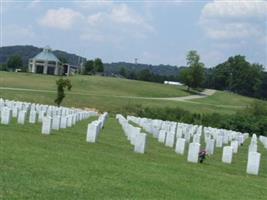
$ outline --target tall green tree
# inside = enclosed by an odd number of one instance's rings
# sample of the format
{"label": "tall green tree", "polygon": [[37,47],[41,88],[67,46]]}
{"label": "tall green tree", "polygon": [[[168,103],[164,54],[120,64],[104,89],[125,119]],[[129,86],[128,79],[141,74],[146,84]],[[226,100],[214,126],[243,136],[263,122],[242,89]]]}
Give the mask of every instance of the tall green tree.
{"label": "tall green tree", "polygon": [[104,72],[104,66],[101,59],[100,58],[96,58],[94,61],[94,68],[95,72]]}
{"label": "tall green tree", "polygon": [[56,81],[57,87],[57,97],[54,102],[58,105],[56,106],[60,106],[62,102],[65,97],[65,94],[64,89],[67,88],[69,90],[71,90],[72,86],[71,81],[68,79],[61,79],[63,78],[60,79]]}
{"label": "tall green tree", "polygon": [[8,60],[7,65],[8,69],[13,70],[11,71],[15,71],[15,69],[20,68],[24,67],[23,66],[23,62],[21,56],[17,55],[15,55],[11,56]]}
{"label": "tall green tree", "polygon": [[94,60],[89,60],[85,62],[84,67],[84,74],[94,73]]}
{"label": "tall green tree", "polygon": [[204,64],[200,62],[200,57],[197,52],[197,51],[192,50],[188,52],[186,60],[187,60],[187,62],[188,68],[185,69],[181,71],[181,73],[180,77],[183,83],[188,86],[188,89],[193,88],[200,88],[205,78],[205,73]]}

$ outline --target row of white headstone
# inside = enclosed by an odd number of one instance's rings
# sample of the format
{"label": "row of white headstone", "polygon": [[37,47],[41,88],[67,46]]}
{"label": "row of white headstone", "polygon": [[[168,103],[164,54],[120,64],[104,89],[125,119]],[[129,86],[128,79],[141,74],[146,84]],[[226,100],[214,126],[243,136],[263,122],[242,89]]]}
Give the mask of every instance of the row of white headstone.
{"label": "row of white headstone", "polygon": [[131,145],[134,145],[134,152],[144,154],[146,149],[147,140],[147,136],[146,134],[141,132],[141,128],[133,126],[134,125],[129,124],[127,119],[124,118],[121,114],[117,114],[116,117],[116,118],[121,126],[122,126],[123,131],[129,141],[130,141]]}
{"label": "row of white headstone", "polygon": [[[140,118],[132,116],[127,116],[128,121],[131,121],[139,125],[143,128],[149,133],[150,133],[162,143],[169,147],[173,147],[176,140],[175,153],[183,155],[184,153],[187,142],[189,145],[187,160],[190,162],[197,163],[200,150],[202,131],[204,134],[204,140],[206,144],[205,149],[209,155],[214,155],[215,147],[219,148],[223,147],[222,160],[223,163],[232,164],[233,154],[237,153],[239,146],[243,145],[246,139],[248,139],[249,135],[248,133],[242,133],[230,130],[211,128],[213,127],[205,127],[182,123],[168,122],[170,121],[155,120],[144,118]],[[260,153],[257,152],[257,144],[254,142],[257,141],[257,136],[253,134],[251,142],[249,149],[247,165],[247,173],[250,174],[258,175],[260,163]],[[267,145],[267,137],[261,136],[260,139],[265,146]]]}
{"label": "row of white headstone", "polygon": [[1,124],[4,124],[8,125],[11,121],[12,117],[15,118],[17,117],[17,122],[20,124],[25,124],[27,116],[29,116],[29,123],[33,124],[38,122],[42,123],[41,133],[46,135],[50,134],[52,130],[58,130],[61,128],[65,128],[70,127],[74,125],[79,121],[86,119],[92,116],[96,116],[98,113],[91,111],[87,111],[79,109],[68,108],[64,107],[59,107],[47,105],[37,104],[25,102],[16,101],[12,101],[0,99]]}
{"label": "row of white headstone", "polygon": [[104,125],[106,122],[108,118],[108,114],[106,111],[105,113],[99,116],[98,120],[96,120],[92,122],[89,124],[88,125],[87,132],[86,141],[90,143],[95,143],[101,130],[104,126]]}

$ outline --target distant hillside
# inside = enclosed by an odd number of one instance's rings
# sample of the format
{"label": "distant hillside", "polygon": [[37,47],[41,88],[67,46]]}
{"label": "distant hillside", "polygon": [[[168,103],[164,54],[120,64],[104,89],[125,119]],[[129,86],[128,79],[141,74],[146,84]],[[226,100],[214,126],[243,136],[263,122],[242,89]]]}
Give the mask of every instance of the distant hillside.
{"label": "distant hillside", "polygon": [[[6,63],[9,57],[13,55],[19,55],[22,57],[23,63],[26,66],[28,64],[28,60],[36,55],[42,51],[42,48],[31,46],[25,45],[27,46],[9,46],[0,48],[0,64]],[[80,59],[78,55],[69,53],[63,51],[57,50],[56,50],[52,52],[59,58],[64,58],[68,61],[67,62],[73,65],[77,65],[79,63],[79,59]]]}
{"label": "distant hillside", "polygon": [[182,68],[182,67],[179,68],[175,66],[167,65],[156,65],[142,64],[138,64],[123,62],[119,62],[115,63],[105,64],[105,72],[108,73],[120,73],[118,72],[122,69],[120,68],[124,68],[129,71],[133,71],[137,72],[142,70],[147,69],[153,73],[158,75],[165,76],[177,76]]}
{"label": "distant hillside", "polygon": [[[147,69],[151,72],[157,75],[166,76],[177,76],[182,68],[179,68],[175,66],[167,65],[158,65],[140,64],[136,64],[124,62],[119,62],[115,63],[104,63],[105,71],[107,75],[113,74],[117,74],[120,72],[121,68],[125,68],[128,71],[133,71],[137,72],[142,70]],[[7,62],[9,57],[13,55],[20,55],[22,58],[24,65],[27,66],[28,62],[29,59],[33,57],[37,54],[42,51],[42,48],[40,48],[33,46],[28,45],[24,46],[9,46],[0,48],[0,64],[3,64]],[[73,65],[77,65],[79,61],[79,55],[73,54],[66,52],[58,50],[54,50],[56,51],[53,51],[58,58],[66,58],[68,62],[69,63]],[[90,59],[94,59],[92,58],[87,58]]]}

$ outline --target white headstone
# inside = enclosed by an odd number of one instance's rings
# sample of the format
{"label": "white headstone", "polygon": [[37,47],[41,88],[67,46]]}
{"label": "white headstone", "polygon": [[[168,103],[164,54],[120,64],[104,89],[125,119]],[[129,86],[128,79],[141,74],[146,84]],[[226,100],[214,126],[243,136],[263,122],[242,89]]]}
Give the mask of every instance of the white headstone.
{"label": "white headstone", "polygon": [[72,115],[68,115],[70,116],[67,116],[67,127],[71,127],[72,125]]}
{"label": "white headstone", "polygon": [[195,134],[193,137],[193,143],[200,143],[200,135],[199,134]]}
{"label": "white headstone", "polygon": [[246,170],[248,174],[254,175],[258,175],[259,171],[260,164],[260,160],[261,154],[256,152],[249,152],[248,156],[247,169],[248,170]]}
{"label": "white headstone", "polygon": [[169,147],[173,147],[174,146],[175,138],[175,132],[171,131],[169,131],[168,133],[167,131],[166,142],[165,140],[165,145]]}
{"label": "white headstone", "polygon": [[11,119],[11,112],[10,108],[6,107],[3,107],[1,113],[1,124],[6,124],[6,125],[10,123]]}
{"label": "white headstone", "polygon": [[87,132],[87,136],[86,141],[91,143],[95,143],[97,138],[98,131],[97,124],[94,122],[90,123],[92,124],[88,124]]}
{"label": "white headstone", "polygon": [[235,141],[231,141],[231,146],[233,149],[233,153],[237,153],[238,151],[238,141],[234,140]]}
{"label": "white headstone", "polygon": [[60,126],[60,116],[54,116],[52,120],[52,129],[57,130],[59,130]]}
{"label": "white headstone", "polygon": [[66,128],[67,126],[67,117],[66,116],[62,116],[61,119],[60,124],[60,128]]}
{"label": "white headstone", "polygon": [[216,139],[216,147],[222,147],[223,145],[223,137],[220,135],[218,135]]}
{"label": "white headstone", "polygon": [[136,135],[135,138],[134,151],[138,153],[144,154],[146,145],[146,134],[142,133],[140,133]]}
{"label": "white headstone", "polygon": [[38,122],[42,122],[42,121],[44,117],[45,112],[41,110],[41,111],[38,112]]}
{"label": "white headstone", "polygon": [[222,162],[230,164],[232,163],[233,150],[231,146],[225,146],[223,149]]}
{"label": "white headstone", "polygon": [[207,139],[206,150],[208,154],[209,155],[213,155],[214,153],[215,140],[213,139]]}
{"label": "white headstone", "polygon": [[130,142],[133,146],[135,143],[136,135],[139,134],[140,134],[141,128],[137,127],[134,127],[131,129]]}
{"label": "white headstone", "polygon": [[177,138],[177,140],[175,150],[176,153],[179,154],[183,155],[184,153],[186,141],[184,138]]}
{"label": "white headstone", "polygon": [[257,152],[257,144],[253,143],[249,145],[249,152]]}
{"label": "white headstone", "polygon": [[25,122],[26,115],[26,111],[22,110],[20,112],[19,110],[18,120],[18,124],[24,124]]}
{"label": "white headstone", "polygon": [[49,134],[51,133],[52,119],[52,118],[48,116],[46,117],[45,117],[41,120],[43,121],[42,126],[42,134],[50,135]]}
{"label": "white headstone", "polygon": [[12,111],[12,116],[13,118],[17,118],[18,112],[18,108],[15,106],[13,106]]}
{"label": "white headstone", "polygon": [[30,112],[29,119],[29,123],[36,123],[36,111],[32,110]]}
{"label": "white headstone", "polygon": [[187,160],[189,162],[198,163],[198,159],[200,148],[200,144],[196,143],[190,143],[189,146],[189,148]]}
{"label": "white headstone", "polygon": [[162,143],[165,143],[166,133],[166,131],[164,130],[160,130],[158,138],[158,141]]}

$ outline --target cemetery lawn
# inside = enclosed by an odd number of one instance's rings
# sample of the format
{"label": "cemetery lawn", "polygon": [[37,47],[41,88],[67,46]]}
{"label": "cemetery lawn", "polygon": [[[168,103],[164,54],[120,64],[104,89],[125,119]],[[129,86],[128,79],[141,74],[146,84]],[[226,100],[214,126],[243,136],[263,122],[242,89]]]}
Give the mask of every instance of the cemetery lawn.
{"label": "cemetery lawn", "polygon": [[[64,77],[62,78],[68,78],[71,80],[73,87],[71,93],[75,94],[106,97],[112,96],[133,97],[177,97],[191,95],[191,93],[187,92],[185,86],[174,86],[148,82],[131,80],[118,78],[96,76],[74,75],[76,76]],[[22,73],[0,72],[0,87],[22,88],[26,89],[47,90],[52,92],[56,92],[56,81],[60,78],[59,76],[43,75],[28,73]]]}
{"label": "cemetery lawn", "polygon": [[239,150],[238,154],[234,155],[232,164],[228,165],[221,162],[222,150],[216,149],[215,155],[211,157],[203,164],[191,164],[186,161],[186,156],[180,156],[175,154],[174,150],[166,147],[159,143],[149,135],[147,152],[143,155],[134,153],[133,148],[127,140],[120,126],[114,118],[110,118],[101,132],[96,144],[89,144],[85,142],[87,125],[91,120],[81,121],[74,127],[54,132],[48,136],[41,135],[41,124],[33,124],[18,125],[15,120],[8,126],[0,124],[0,156],[1,160],[0,169],[0,199],[31,199],[35,200],[44,199],[62,199],[67,200],[82,199],[171,199],[226,200],[230,199],[251,200],[266,199],[267,193],[267,152],[260,143],[259,150],[261,154],[261,164],[259,176],[246,175],[246,164],[249,139]]}

